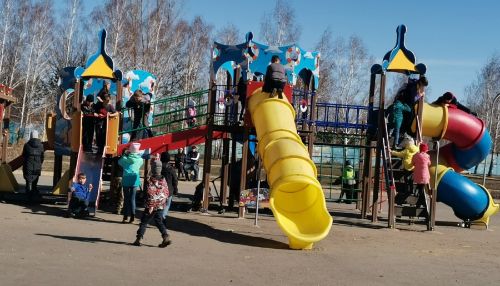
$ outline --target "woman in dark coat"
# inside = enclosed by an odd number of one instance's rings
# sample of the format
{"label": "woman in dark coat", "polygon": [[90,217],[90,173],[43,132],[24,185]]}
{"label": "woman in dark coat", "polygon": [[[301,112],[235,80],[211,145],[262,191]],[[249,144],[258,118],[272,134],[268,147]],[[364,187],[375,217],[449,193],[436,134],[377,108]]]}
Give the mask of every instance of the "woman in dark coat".
{"label": "woman in dark coat", "polygon": [[23,160],[23,176],[26,182],[26,193],[29,200],[31,200],[34,195],[38,195],[38,190],[37,185],[42,168],[42,164],[44,159],[44,148],[42,143],[38,137],[38,133],[36,130],[32,130],[30,137],[30,140],[24,145],[22,154]]}

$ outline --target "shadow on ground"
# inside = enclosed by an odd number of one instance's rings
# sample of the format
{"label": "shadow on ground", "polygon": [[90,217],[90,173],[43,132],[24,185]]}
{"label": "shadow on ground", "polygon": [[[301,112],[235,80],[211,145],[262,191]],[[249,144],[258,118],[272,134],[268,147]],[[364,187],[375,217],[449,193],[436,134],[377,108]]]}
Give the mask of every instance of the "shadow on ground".
{"label": "shadow on ground", "polygon": [[[50,234],[41,233],[37,233],[34,235],[50,237],[60,239],[74,241],[90,243],[106,243],[122,245],[132,245],[132,243],[126,242],[107,240],[96,237],[89,237],[69,236],[56,235]],[[151,247],[157,247],[150,245],[143,244],[140,246]]]}
{"label": "shadow on ground", "polygon": [[183,219],[174,217],[168,217],[167,222],[169,230],[173,230],[195,236],[205,237],[225,243],[244,245],[255,247],[277,249],[288,249],[288,245],[284,243],[269,239],[246,235],[234,232],[217,229],[205,224],[187,219]]}

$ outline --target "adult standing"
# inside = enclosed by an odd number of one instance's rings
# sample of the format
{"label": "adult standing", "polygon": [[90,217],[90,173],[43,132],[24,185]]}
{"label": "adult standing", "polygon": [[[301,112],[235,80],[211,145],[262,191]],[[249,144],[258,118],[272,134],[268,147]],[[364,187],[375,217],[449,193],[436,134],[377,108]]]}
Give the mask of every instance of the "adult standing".
{"label": "adult standing", "polygon": [[[177,177],[180,178],[182,173],[183,175],[184,173],[184,167],[186,160],[186,155],[184,151],[184,148],[180,148],[175,156],[175,166],[177,170]],[[186,181],[189,178],[185,176]]]}
{"label": "adult standing", "polygon": [[191,171],[194,171],[194,175],[192,179],[195,183],[198,179],[199,165],[199,159],[200,155],[198,151],[196,146],[192,146],[192,147],[187,156],[185,167],[184,167],[186,179],[189,181],[190,180],[189,175]]}
{"label": "adult standing", "polygon": [[23,160],[23,176],[26,182],[26,192],[28,201],[32,201],[34,195],[38,196],[39,193],[37,185],[42,168],[42,164],[44,160],[44,148],[42,143],[39,137],[38,131],[33,130],[30,135],[30,140],[24,145],[22,154]]}
{"label": "adult standing", "polygon": [[141,182],[140,179],[140,169],[143,163],[143,160],[139,152],[140,148],[140,143],[132,143],[129,148],[122,156],[118,161],[118,164],[122,167],[123,171],[123,175],[122,182],[124,197],[124,201],[123,218],[122,223],[126,223],[130,215],[129,223],[133,222],[135,218],[136,201],[135,199],[137,191],[140,187]]}

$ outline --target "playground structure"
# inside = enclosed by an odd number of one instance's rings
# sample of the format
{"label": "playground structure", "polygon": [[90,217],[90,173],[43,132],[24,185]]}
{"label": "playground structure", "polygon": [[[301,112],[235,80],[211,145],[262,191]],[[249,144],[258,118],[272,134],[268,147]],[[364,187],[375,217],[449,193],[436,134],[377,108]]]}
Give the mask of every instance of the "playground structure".
{"label": "playground structure", "polygon": [[11,109],[11,105],[17,101],[12,95],[13,89],[7,86],[0,84],[0,123],[1,137],[0,164],[0,181],[5,183],[0,184],[0,192],[11,192],[15,191],[18,187],[17,182],[12,174],[12,167],[7,161],[7,149],[9,142],[9,126]]}
{"label": "playground structure", "polygon": [[[423,97],[418,101],[412,126],[412,130],[416,135],[418,143],[423,141],[423,136],[430,137],[435,143],[434,151],[430,152],[433,163],[430,168],[431,180],[430,205],[427,209],[428,229],[432,230],[434,226],[436,201],[441,201],[452,208],[456,216],[464,221],[465,225],[475,224],[487,227],[490,216],[499,211],[499,205],[495,203],[490,194],[484,187],[476,184],[459,174],[463,170],[471,168],[485,159],[491,148],[492,142],[483,120],[447,105],[443,106],[425,103]],[[375,160],[375,176],[373,197],[372,214],[377,214],[380,186],[381,163],[384,163],[385,184],[389,199],[389,208],[388,227],[394,227],[396,214],[395,209],[396,188],[389,150],[387,126],[383,116],[384,106],[386,72],[396,72],[409,75],[414,74],[424,75],[426,71],[425,65],[415,63],[415,57],[412,52],[406,49],[404,39],[406,28],[403,24],[397,28],[397,41],[395,47],[384,56],[382,65],[375,65],[371,68],[372,73],[370,87],[370,109],[373,110],[376,76],[380,75],[380,87],[378,117],[377,148]],[[368,151],[365,155],[365,176],[363,198],[362,217],[366,217],[369,184],[366,180],[370,178],[371,162],[371,156]],[[439,139],[445,139],[452,142],[439,148]],[[370,123],[374,120],[375,114],[371,113]],[[371,220],[376,221],[377,217],[373,215]]]}
{"label": "playground structure", "polygon": [[[56,113],[49,115],[47,126],[48,147],[55,151],[54,174],[54,195],[65,195],[74,176],[81,171],[87,173],[88,182],[96,186],[89,204],[94,213],[98,207],[103,178],[113,178],[117,158],[129,145],[129,133],[151,131],[155,136],[138,139],[147,161],[148,155],[161,153],[192,145],[205,144],[203,171],[203,209],[208,211],[211,179],[213,141],[222,139],[222,163],[219,199],[221,206],[232,206],[231,201],[240,201],[238,195],[250,187],[250,180],[262,181],[256,171],[259,160],[264,167],[271,190],[269,203],[278,224],[289,239],[289,246],[294,249],[309,249],[328,234],[332,224],[332,218],[326,207],[325,193],[330,188],[330,200],[333,182],[339,174],[333,170],[340,169],[347,157],[363,169],[358,172],[356,194],[352,200],[361,211],[361,218],[365,219],[371,210],[372,221],[377,221],[383,188],[387,191],[389,207],[388,227],[394,227],[398,207],[395,203],[396,191],[390,155],[387,159],[387,128],[383,116],[385,101],[385,77],[387,72],[425,75],[426,65],[415,63],[415,57],[404,45],[405,26],[399,26],[396,46],[384,58],[382,65],[373,65],[372,70],[368,106],[362,106],[317,102],[316,90],[319,83],[319,53],[305,51],[296,45],[271,47],[253,41],[253,35],[248,33],[245,42],[237,45],[226,45],[215,42],[212,54],[209,89],[181,95],[155,100],[156,78],[148,72],[135,70],[125,73],[114,69],[113,61],[105,52],[106,31],[99,32],[99,48],[96,54],[90,57],[84,67],[66,67],[61,72],[61,94],[57,99]],[[483,121],[444,106],[429,105],[422,101],[418,103],[414,128],[419,142],[422,136],[447,139],[455,143],[436,150],[433,161],[431,202],[426,214],[429,230],[434,228],[434,206],[437,199],[451,206],[459,218],[469,223],[481,223],[487,226],[489,217],[499,209],[485,188],[474,184],[453,171],[467,169],[483,160],[492,144]],[[81,145],[82,133],[82,117],[80,104],[87,95],[97,95],[102,88],[107,88],[119,113],[106,115],[107,130],[105,147],[102,156],[84,152]],[[262,78],[273,54],[278,56],[285,65],[288,79],[284,99],[268,98],[268,94],[262,91]],[[147,126],[133,127],[125,103],[137,88],[151,94],[151,108],[142,112],[148,115]],[[229,181],[236,179],[229,169],[237,163],[237,143],[242,144],[240,182],[238,190],[228,189]],[[308,111],[305,116],[295,111],[302,99],[306,99]],[[467,126],[470,137],[460,137],[457,130],[458,124]],[[375,107],[376,76],[380,76],[379,106]],[[70,168],[62,174],[62,156],[70,156]],[[242,123],[238,119],[240,103],[246,105]],[[193,101],[197,114],[187,114],[187,108]],[[340,159],[335,157],[333,148],[342,150]],[[145,176],[148,172],[148,164],[144,164]]]}

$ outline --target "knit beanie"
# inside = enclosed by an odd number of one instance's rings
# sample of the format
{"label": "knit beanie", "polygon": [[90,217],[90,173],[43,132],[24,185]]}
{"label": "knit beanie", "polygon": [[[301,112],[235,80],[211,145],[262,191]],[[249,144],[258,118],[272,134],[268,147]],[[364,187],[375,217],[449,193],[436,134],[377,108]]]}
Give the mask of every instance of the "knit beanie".
{"label": "knit beanie", "polygon": [[151,163],[151,176],[159,176],[161,175],[162,167],[162,161],[156,158],[154,159],[152,159],[150,165]]}
{"label": "knit beanie", "polygon": [[429,149],[427,144],[425,143],[421,143],[419,147],[420,152],[428,152]]}
{"label": "knit beanie", "polygon": [[38,139],[39,138],[39,134],[37,130],[33,130],[32,132],[31,130],[30,138]]}

